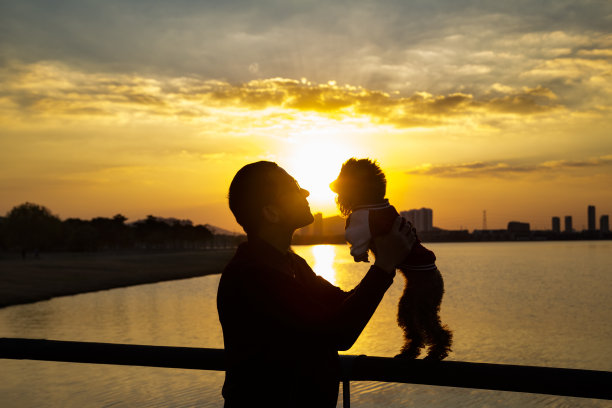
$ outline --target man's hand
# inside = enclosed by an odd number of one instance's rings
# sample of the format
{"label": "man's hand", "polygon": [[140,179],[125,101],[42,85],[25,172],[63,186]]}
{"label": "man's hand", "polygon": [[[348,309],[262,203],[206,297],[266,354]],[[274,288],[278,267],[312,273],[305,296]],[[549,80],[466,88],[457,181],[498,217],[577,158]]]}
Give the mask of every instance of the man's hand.
{"label": "man's hand", "polygon": [[395,271],[396,266],[404,260],[411,250],[416,240],[416,233],[411,223],[398,216],[394,222],[389,234],[374,238],[374,243],[377,250],[377,253],[374,265],[386,271],[391,274]]}

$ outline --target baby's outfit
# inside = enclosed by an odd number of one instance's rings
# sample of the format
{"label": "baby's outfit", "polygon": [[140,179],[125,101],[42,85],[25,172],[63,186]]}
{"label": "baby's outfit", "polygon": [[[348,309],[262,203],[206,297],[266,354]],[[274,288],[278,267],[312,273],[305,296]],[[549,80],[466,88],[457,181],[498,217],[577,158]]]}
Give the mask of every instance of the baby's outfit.
{"label": "baby's outfit", "polygon": [[[354,209],[347,219],[345,230],[345,238],[348,242],[350,246],[350,252],[356,262],[368,262],[368,249],[373,246],[372,238],[383,235],[390,231],[394,221],[399,215],[396,209],[385,199],[382,203],[370,205],[359,206]],[[417,239],[411,251],[404,261],[398,267],[404,269],[415,271],[435,271],[437,268],[435,264],[436,257],[434,253],[423,246],[417,236]]]}

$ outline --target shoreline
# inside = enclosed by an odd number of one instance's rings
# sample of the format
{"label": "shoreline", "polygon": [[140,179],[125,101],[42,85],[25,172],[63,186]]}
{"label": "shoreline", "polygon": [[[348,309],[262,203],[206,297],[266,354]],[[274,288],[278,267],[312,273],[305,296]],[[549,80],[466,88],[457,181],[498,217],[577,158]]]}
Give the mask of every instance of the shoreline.
{"label": "shoreline", "polygon": [[38,259],[32,258],[24,260],[20,258],[0,259],[0,308],[52,299],[58,297],[151,283],[182,279],[220,273],[235,252],[235,248],[203,251],[158,252],[75,253],[42,253]]}

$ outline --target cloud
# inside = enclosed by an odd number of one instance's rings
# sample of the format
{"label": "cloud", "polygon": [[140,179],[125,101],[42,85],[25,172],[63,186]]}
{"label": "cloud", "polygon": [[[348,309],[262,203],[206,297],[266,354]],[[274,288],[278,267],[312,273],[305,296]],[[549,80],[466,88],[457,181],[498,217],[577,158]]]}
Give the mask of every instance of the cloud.
{"label": "cloud", "polygon": [[520,75],[538,66],[542,61],[579,50],[606,49],[599,40],[610,32],[611,2],[604,0],[589,1],[588,5],[568,0],[497,2],[472,0],[431,2],[422,0],[413,1],[381,0],[374,5],[370,0],[354,0],[349,4],[319,0],[296,1],[262,0],[255,3],[244,0],[195,2],[190,0],[167,2],[142,0],[90,2],[74,0],[55,0],[52,8],[47,0],[22,0],[3,4],[0,19],[2,30],[0,53],[4,59],[30,62],[56,60],[87,71],[197,77],[239,83],[265,78],[307,78],[319,84],[332,79],[388,92],[399,91],[406,95],[424,91],[436,94],[468,93],[476,95],[497,81],[515,87],[544,85],[559,94],[558,90],[534,79],[528,81]]}
{"label": "cloud", "polygon": [[612,166],[612,154],[598,157],[581,160],[565,160],[549,161],[533,164],[510,164],[506,162],[486,162],[482,161],[476,162],[456,164],[442,164],[438,165],[424,164],[406,171],[407,174],[416,175],[423,175],[458,178],[463,177],[499,177],[518,176],[522,174],[551,173],[580,168],[592,168],[608,166]]}
{"label": "cloud", "polygon": [[69,116],[75,119],[97,117],[143,119],[157,118],[187,121],[199,120],[222,110],[228,114],[248,111],[261,115],[277,115],[282,112],[290,116],[302,112],[312,112],[333,118],[363,117],[380,124],[387,124],[400,128],[440,126],[479,116],[504,115],[533,115],[563,109],[552,90],[540,86],[516,90],[510,87],[497,86],[492,92],[479,97],[464,93],[437,95],[421,92],[405,97],[359,86],[339,85],[333,80],[326,83],[313,83],[305,79],[299,80],[280,78],[259,79],[235,84],[223,81],[183,77],[160,77],[103,73],[87,73],[56,62],[41,62],[33,64],[14,64],[0,70],[0,82],[3,86],[0,96],[0,114],[8,118],[54,118]]}
{"label": "cloud", "polygon": [[[523,74],[524,76],[545,77],[552,79],[560,78],[571,79],[587,78],[596,75],[608,74],[612,68],[612,61],[584,58],[574,58],[568,57],[566,58],[557,58],[545,61],[531,70]],[[609,50],[596,50],[599,51],[611,51]],[[589,51],[591,54],[594,50]]]}

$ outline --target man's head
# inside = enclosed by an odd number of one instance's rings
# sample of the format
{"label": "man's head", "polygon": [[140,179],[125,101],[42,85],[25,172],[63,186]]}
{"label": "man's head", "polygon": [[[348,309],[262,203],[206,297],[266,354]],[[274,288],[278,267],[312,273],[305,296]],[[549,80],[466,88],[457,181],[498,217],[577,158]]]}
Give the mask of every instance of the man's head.
{"label": "man's head", "polygon": [[246,165],[237,172],[230,185],[228,198],[230,208],[236,219],[248,235],[256,234],[262,227],[273,226],[290,230],[295,230],[311,223],[313,219],[306,197],[310,194],[307,190],[300,188],[295,179],[275,163],[266,161],[260,161]]}
{"label": "man's head", "polygon": [[343,163],[340,173],[337,178],[330,186],[332,190],[337,194],[336,202],[341,213],[346,216],[350,214],[356,206],[380,203],[384,199],[386,192],[386,179],[382,170],[375,161],[368,159],[360,159],[352,158]]}

